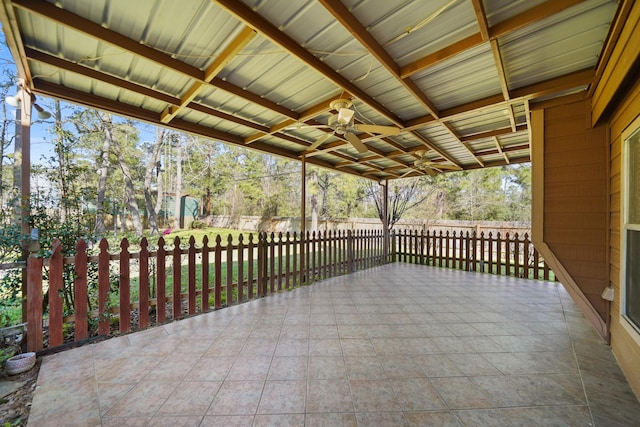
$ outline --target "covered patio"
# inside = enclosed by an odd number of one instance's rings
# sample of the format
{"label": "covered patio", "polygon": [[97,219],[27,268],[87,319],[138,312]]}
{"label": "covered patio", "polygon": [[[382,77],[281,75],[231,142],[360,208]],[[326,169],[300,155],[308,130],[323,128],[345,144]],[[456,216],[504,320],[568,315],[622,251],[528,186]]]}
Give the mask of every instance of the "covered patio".
{"label": "covered patio", "polygon": [[463,425],[570,425],[621,426],[636,425],[640,417],[640,406],[608,347],[586,321],[560,283],[535,281],[401,263],[391,263],[161,326],[48,356],[43,361],[28,423],[33,426],[86,425],[121,426],[216,426]]}

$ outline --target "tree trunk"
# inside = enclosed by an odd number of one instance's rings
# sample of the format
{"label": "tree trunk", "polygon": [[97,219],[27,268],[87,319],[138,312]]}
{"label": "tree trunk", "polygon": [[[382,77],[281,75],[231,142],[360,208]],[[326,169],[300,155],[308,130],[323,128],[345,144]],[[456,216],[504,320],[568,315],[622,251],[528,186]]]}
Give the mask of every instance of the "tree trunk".
{"label": "tree trunk", "polygon": [[182,138],[178,138],[177,154],[176,165],[176,174],[175,195],[174,214],[173,229],[180,229],[180,221],[182,190],[182,145],[183,143]]}
{"label": "tree trunk", "polygon": [[[142,224],[140,218],[140,214],[137,202],[135,196],[135,192],[130,170],[126,162],[119,144],[119,141],[114,140],[113,148],[124,177],[125,195],[125,202],[131,215],[135,233],[138,236],[142,236],[143,232]],[[125,219],[123,217],[123,225]]]}
{"label": "tree trunk", "polygon": [[[146,169],[144,181],[144,193],[146,209],[149,220],[149,227],[152,234],[157,235],[159,232],[157,221],[157,213],[151,192],[151,185],[154,170],[159,169],[159,161],[164,139],[164,130],[158,127],[156,130],[156,140]],[[160,191],[160,187],[158,190],[157,199],[161,198]]]}
{"label": "tree trunk", "polygon": [[69,198],[67,183],[66,170],[67,166],[62,125],[60,102],[56,99],[55,104],[55,132],[56,134],[55,147],[58,163],[58,173],[61,208],[60,213],[60,219],[62,223],[66,222],[69,212]]}
{"label": "tree trunk", "polygon": [[[109,158],[109,154],[113,140],[113,135],[112,130],[109,126],[105,126],[105,137],[103,143],[99,160],[97,192],[96,209],[96,215],[94,229],[94,233],[98,236],[104,235],[106,231],[105,219],[106,213],[105,199],[107,183],[109,172],[109,167],[110,163]],[[113,208],[113,217],[114,225],[117,221],[117,213]]]}

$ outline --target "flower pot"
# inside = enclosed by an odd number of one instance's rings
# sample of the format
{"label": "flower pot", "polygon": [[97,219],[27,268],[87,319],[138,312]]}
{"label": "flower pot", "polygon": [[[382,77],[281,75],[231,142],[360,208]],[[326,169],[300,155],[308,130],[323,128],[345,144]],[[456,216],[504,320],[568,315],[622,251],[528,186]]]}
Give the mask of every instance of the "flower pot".
{"label": "flower pot", "polygon": [[6,371],[8,375],[14,375],[25,372],[31,369],[35,364],[36,358],[36,354],[33,352],[29,352],[16,355],[6,360]]}

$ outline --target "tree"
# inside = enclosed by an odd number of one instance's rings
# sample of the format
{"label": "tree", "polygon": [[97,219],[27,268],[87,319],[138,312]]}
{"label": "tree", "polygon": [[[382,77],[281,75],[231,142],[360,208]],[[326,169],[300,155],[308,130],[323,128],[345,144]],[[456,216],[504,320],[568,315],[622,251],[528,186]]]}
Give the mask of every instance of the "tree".
{"label": "tree", "polygon": [[[433,193],[434,187],[430,185],[431,177],[420,177],[411,179],[399,180],[396,182],[389,182],[389,194],[387,216],[387,223],[390,231],[408,210],[420,204]],[[367,195],[374,201],[379,219],[382,221],[384,217],[384,193],[381,188],[380,184],[374,181],[368,180],[365,185]]]}
{"label": "tree", "polygon": [[[144,180],[144,194],[146,210],[149,220],[149,226],[151,233],[155,235],[159,234],[157,218],[161,205],[163,196],[162,193],[162,180],[159,179],[161,166],[160,161],[160,157],[164,144],[165,132],[164,128],[157,127],[155,134],[155,142],[151,148],[151,153],[148,160]],[[154,170],[157,192],[155,204],[154,202],[151,187],[154,176]],[[160,203],[156,202],[160,199]]]}

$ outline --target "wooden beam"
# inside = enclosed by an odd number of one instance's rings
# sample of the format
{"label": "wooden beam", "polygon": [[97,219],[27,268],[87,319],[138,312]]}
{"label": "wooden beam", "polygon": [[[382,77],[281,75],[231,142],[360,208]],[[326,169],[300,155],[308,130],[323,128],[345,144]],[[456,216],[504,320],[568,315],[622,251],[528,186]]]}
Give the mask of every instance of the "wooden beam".
{"label": "wooden beam", "polygon": [[372,97],[366,92],[350,82],[324,62],[305,49],[293,39],[281,31],[265,18],[254,11],[247,5],[242,2],[235,0],[216,0],[223,8],[236,17],[291,54],[296,57],[308,66],[314,69],[339,87],[352,94],[366,104],[384,116],[394,124],[400,127],[404,127],[402,120],[396,116]]}
{"label": "wooden beam", "polygon": [[472,0],[473,8],[474,6],[474,11],[478,25],[483,41],[489,40],[489,28],[482,0]]}
{"label": "wooden beam", "polygon": [[[514,133],[514,131],[510,128],[501,128],[503,129],[498,129],[471,135],[460,137],[461,142],[468,142],[483,139],[489,138],[502,135]],[[526,125],[521,125],[516,128],[515,132],[519,132],[524,131],[528,129]]]}
{"label": "wooden beam", "polygon": [[[34,91],[43,95],[63,100],[72,103],[80,103],[86,106],[126,116],[138,120],[161,126],[169,127],[173,129],[245,147],[243,139],[237,136],[195,123],[185,121],[177,118],[166,124],[160,122],[158,113],[134,106],[80,91],[38,79],[34,79]],[[270,145],[258,141],[251,145],[252,148],[278,156],[296,160],[299,160],[299,154],[282,148]],[[335,164],[318,159],[311,159],[307,158],[307,162],[319,166],[335,170]],[[380,173],[383,169],[374,165],[358,164],[373,170],[369,173]],[[364,174],[348,168],[342,168],[343,172],[358,176],[365,176]],[[338,157],[350,159],[349,157],[342,155]]]}
{"label": "wooden beam", "polygon": [[183,94],[178,105],[171,105],[166,108],[161,115],[161,120],[164,124],[169,122],[192,101],[196,98],[196,97],[206,86],[203,82],[209,83],[255,36],[256,32],[246,26],[234,40],[233,40],[204,72],[204,82],[197,81],[192,84]]}
{"label": "wooden beam", "polygon": [[504,158],[506,163],[508,164],[510,163],[508,155],[504,152],[500,143],[497,137],[493,137],[495,145],[496,145],[498,152],[502,154]]}
{"label": "wooden beam", "polygon": [[480,158],[476,156],[471,148],[467,142],[462,142],[458,136],[456,131],[454,127],[449,123],[445,122],[443,126],[453,137],[459,144],[461,144],[481,167],[484,167],[484,162]]}
{"label": "wooden beam", "polygon": [[330,110],[330,103],[336,99],[345,98],[350,98],[350,94],[341,93],[340,94],[332,96],[322,101],[303,112],[298,114],[297,120],[286,120],[270,127],[267,132],[260,132],[245,138],[245,143],[249,144],[265,136],[276,133],[298,122],[305,122],[313,118]]}
{"label": "wooden beam", "polygon": [[[584,0],[549,0],[544,3],[534,7],[520,14],[508,19],[489,28],[489,38],[494,39],[512,32],[553,15],[582,2]],[[479,45],[485,41],[481,32],[479,32],[428,55],[402,67],[400,72],[401,78],[407,78],[431,66],[449,58]]]}
{"label": "wooden beam", "polygon": [[74,14],[51,3],[40,0],[13,0],[12,4],[17,7],[42,16],[46,19],[57,22],[61,25],[79,32],[97,40],[101,40],[112,45],[117,48],[141,57],[167,68],[179,72],[197,80],[203,81],[203,72],[197,68],[175,59],[170,56],[106,28],[89,20]]}
{"label": "wooden beam", "polygon": [[504,107],[508,105],[534,99],[538,97],[564,91],[581,86],[589,84],[594,75],[594,69],[587,69],[575,72],[517,89],[511,91],[511,100],[505,101],[502,94],[498,94],[442,111],[442,117],[435,119],[430,115],[419,117],[406,121],[404,131],[413,131],[429,125],[450,121],[469,116],[484,110],[490,110]]}

